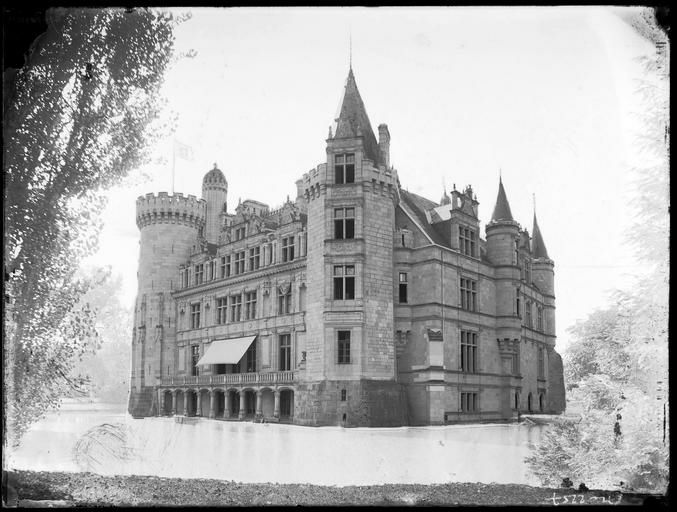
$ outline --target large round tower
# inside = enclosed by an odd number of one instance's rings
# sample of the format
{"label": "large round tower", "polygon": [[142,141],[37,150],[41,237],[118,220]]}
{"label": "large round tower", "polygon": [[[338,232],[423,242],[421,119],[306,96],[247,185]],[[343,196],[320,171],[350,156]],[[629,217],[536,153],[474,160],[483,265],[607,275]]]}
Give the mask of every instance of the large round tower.
{"label": "large round tower", "polygon": [[136,204],[136,220],[140,233],[140,252],[137,276],[138,288],[134,318],[131,387],[128,411],[135,417],[154,415],[157,411],[157,398],[153,388],[160,383],[162,376],[171,374],[174,364],[176,326],[173,320],[174,302],[170,293],[178,287],[179,266],[189,259],[192,247],[197,244],[198,233],[205,225],[206,202],[191,195],[185,197],[181,194],[169,195],[164,191],[156,196],[152,193],[138,198]]}
{"label": "large round tower", "polygon": [[210,243],[217,243],[220,230],[220,215],[226,209],[228,184],[222,171],[218,169],[215,162],[213,169],[206,173],[203,179],[202,188],[202,197],[206,202],[206,217],[205,238]]}

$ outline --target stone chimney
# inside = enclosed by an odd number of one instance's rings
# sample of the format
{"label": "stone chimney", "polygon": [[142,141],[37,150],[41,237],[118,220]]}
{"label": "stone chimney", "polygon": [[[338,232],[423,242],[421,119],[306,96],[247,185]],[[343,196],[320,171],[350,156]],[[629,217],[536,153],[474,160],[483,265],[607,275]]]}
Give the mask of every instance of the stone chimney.
{"label": "stone chimney", "polygon": [[381,124],[378,126],[379,138],[379,143],[378,141],[380,155],[382,163],[384,164],[386,168],[390,168],[390,157],[389,153],[390,141],[390,136],[388,128],[386,124]]}

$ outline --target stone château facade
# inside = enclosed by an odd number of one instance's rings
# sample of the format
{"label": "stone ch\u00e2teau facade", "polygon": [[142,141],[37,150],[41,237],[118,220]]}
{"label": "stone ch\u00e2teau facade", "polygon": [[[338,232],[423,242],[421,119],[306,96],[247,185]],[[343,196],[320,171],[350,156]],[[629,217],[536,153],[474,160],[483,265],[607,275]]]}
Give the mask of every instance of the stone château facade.
{"label": "stone ch\u00e2teau facade", "polygon": [[151,193],[137,200],[137,224],[141,233],[137,299],[134,322],[132,380],[129,409],[135,417],[163,414],[200,415],[213,418],[281,420],[306,425],[386,426],[510,420],[520,412],[562,413],[565,407],[562,362],[555,349],[554,263],[549,257],[534,215],[532,235],[513,219],[503,184],[499,179],[498,197],[484,240],[480,236],[477,198],[471,187],[444,193],[440,204],[404,190],[389,160],[390,133],[386,124],[379,125],[377,141],[350,69],[338,115],[326,141],[327,160],[297,180],[297,197],[275,210],[255,200],[245,200],[229,213],[226,177],[216,166],[204,176],[201,197]]}

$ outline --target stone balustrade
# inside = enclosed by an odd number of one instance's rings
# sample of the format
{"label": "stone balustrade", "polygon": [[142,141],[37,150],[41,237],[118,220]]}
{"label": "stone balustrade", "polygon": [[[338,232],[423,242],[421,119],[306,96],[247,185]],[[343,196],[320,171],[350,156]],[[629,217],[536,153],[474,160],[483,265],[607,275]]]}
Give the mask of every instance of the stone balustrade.
{"label": "stone balustrade", "polygon": [[231,374],[203,375],[199,376],[180,376],[162,377],[161,386],[211,385],[215,385],[232,384],[237,385],[254,384],[258,385],[273,384],[287,384],[295,382],[295,371],[279,371],[275,372],[258,372]]}

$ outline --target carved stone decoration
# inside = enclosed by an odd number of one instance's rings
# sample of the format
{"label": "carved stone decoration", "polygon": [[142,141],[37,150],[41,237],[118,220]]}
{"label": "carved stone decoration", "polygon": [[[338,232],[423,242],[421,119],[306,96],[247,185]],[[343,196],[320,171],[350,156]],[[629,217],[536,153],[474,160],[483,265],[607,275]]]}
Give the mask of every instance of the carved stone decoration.
{"label": "carved stone decoration", "polygon": [[278,289],[280,294],[284,295],[288,293],[291,287],[291,283],[289,281],[285,281],[279,284],[278,285]]}

